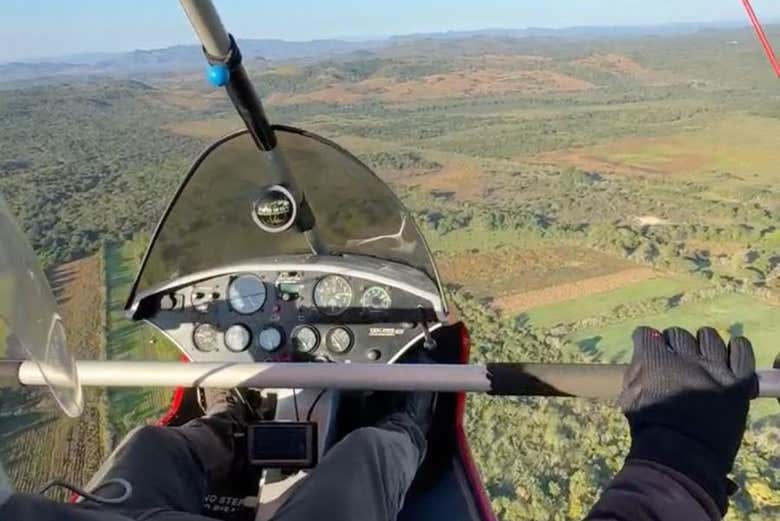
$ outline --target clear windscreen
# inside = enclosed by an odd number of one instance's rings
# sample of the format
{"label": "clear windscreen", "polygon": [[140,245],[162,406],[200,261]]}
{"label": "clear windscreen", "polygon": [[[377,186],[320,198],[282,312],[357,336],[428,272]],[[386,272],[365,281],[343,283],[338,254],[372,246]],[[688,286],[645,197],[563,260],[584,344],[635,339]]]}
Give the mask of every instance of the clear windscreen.
{"label": "clear windscreen", "polygon": [[45,276],[39,266],[38,260],[21,231],[16,225],[6,204],[0,198],[0,358],[11,359],[28,359],[37,363],[52,391],[57,402],[69,416],[78,416],[84,407],[74,359],[68,349],[65,330],[58,312],[57,305]]}
{"label": "clear windscreen", "polygon": [[13,492],[13,487],[8,476],[5,471],[0,463],[0,507],[4,504]]}
{"label": "clear windscreen", "polygon": [[[279,233],[264,232],[252,219],[253,204],[268,187],[278,183],[277,163],[269,154],[259,150],[249,134],[245,132],[227,137],[214,145],[201,156],[177,195],[159,227],[139,276],[133,295],[141,295],[173,280],[198,272],[279,256],[313,253],[306,238],[294,227]],[[280,154],[302,190],[316,220],[316,230],[330,254],[352,254],[370,256],[401,263],[421,270],[438,284],[435,268],[426,244],[407,211],[388,187],[368,168],[345,150],[317,136],[293,129],[276,130],[278,145],[275,153]]]}

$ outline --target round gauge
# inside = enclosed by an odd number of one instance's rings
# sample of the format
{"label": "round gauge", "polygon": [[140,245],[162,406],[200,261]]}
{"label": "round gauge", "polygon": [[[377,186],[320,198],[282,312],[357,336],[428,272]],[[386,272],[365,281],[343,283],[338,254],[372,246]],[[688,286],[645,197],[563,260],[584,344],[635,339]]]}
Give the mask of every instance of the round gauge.
{"label": "round gauge", "polygon": [[346,353],[352,347],[353,339],[351,332],[347,329],[343,327],[335,327],[327,333],[326,339],[327,349],[334,353],[339,354]]}
{"label": "round gauge", "polygon": [[228,289],[228,296],[231,307],[237,312],[241,314],[249,314],[254,313],[261,309],[266,300],[267,294],[266,286],[262,280],[255,275],[246,274],[236,277],[231,283]]}
{"label": "round gauge", "polygon": [[282,343],[282,334],[280,330],[274,327],[267,327],[259,333],[257,341],[259,346],[266,352],[272,352],[278,350]]}
{"label": "round gauge", "polygon": [[314,351],[317,347],[319,343],[319,334],[313,327],[304,325],[296,328],[292,333],[292,340],[296,350],[302,352],[308,353]]}
{"label": "round gauge", "polygon": [[224,336],[224,344],[230,351],[239,352],[246,350],[249,346],[251,342],[251,334],[248,328],[242,324],[234,324],[227,329]]}
{"label": "round gauge", "polygon": [[193,333],[193,343],[197,349],[203,352],[212,352],[218,350],[218,341],[219,333],[216,327],[210,324],[205,323],[197,326]]}
{"label": "round gauge", "polygon": [[329,275],[318,281],[314,289],[314,302],[318,309],[325,314],[333,316],[341,314],[351,306],[353,298],[353,292],[349,281],[344,277],[337,275]]}
{"label": "round gauge", "polygon": [[378,286],[372,286],[366,289],[361,298],[361,304],[363,308],[379,310],[385,310],[390,308],[392,304],[392,300],[390,294],[385,288]]}

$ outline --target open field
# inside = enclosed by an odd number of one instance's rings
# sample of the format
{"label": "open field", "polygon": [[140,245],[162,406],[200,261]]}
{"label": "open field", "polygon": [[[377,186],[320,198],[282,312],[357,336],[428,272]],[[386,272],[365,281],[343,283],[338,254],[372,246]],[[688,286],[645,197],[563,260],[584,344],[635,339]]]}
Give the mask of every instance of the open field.
{"label": "open field", "polygon": [[708,324],[720,330],[726,337],[730,334],[745,335],[752,339],[756,352],[758,365],[765,367],[770,366],[777,351],[777,340],[780,328],[777,318],[780,308],[743,294],[728,294],[711,300],[695,303],[675,309],[661,315],[644,317],[640,320],[622,323],[595,331],[581,331],[571,338],[572,342],[585,349],[594,349],[603,354],[605,360],[624,361],[630,356],[627,343],[634,328],[640,325],[649,325],[661,329],[675,325],[695,330],[703,324]]}
{"label": "open field", "polygon": [[280,104],[300,104],[317,102],[343,104],[355,104],[371,98],[377,98],[389,102],[412,102],[470,96],[489,96],[513,94],[528,94],[556,92],[575,92],[594,88],[593,83],[555,71],[535,70],[516,70],[512,71],[485,68],[475,71],[432,75],[409,81],[399,82],[387,77],[374,77],[355,83],[341,83],[308,93],[287,95],[282,94],[272,95],[268,102]]}
{"label": "open field", "polygon": [[[53,478],[65,478],[75,483],[86,483],[110,451],[108,428],[108,412],[104,390],[85,389],[85,411],[78,420],[64,418],[45,389],[21,389],[17,390],[3,390],[0,406],[0,454],[11,479],[20,490],[32,492]],[[61,313],[67,329],[69,345],[78,358],[99,359],[103,357],[104,295],[102,272],[102,259],[98,255],[57,266],[50,272],[52,286],[61,307]]]}
{"label": "open field", "polygon": [[617,289],[594,295],[583,296],[579,295],[563,302],[535,307],[525,312],[525,316],[530,324],[536,327],[550,328],[560,324],[574,323],[592,317],[597,317],[608,313],[618,307],[644,300],[662,297],[669,298],[703,287],[704,282],[697,279],[677,276],[659,277],[633,283]]}
{"label": "open field", "polygon": [[[178,350],[165,338],[146,324],[131,322],[124,316],[124,305],[139,265],[145,244],[144,240],[134,240],[118,245],[109,245],[106,249],[105,262],[108,302],[107,346],[106,353],[108,359],[133,360],[178,360]],[[118,389],[108,389],[108,398],[110,405],[110,419],[114,444],[130,430],[149,421],[156,421],[167,409],[170,404],[172,390],[160,389]]]}
{"label": "open field", "polygon": [[648,83],[660,84],[664,75],[658,72],[647,68],[629,57],[623,55],[611,53],[605,54],[594,54],[579,59],[573,62],[579,65],[616,76],[624,76],[647,81]]}
{"label": "open field", "polygon": [[[641,138],[630,137],[580,149],[548,154],[538,157],[555,165],[568,164],[584,169],[630,175],[635,174],[694,177],[701,175],[727,172],[737,177],[725,187],[732,191],[735,186],[760,182],[772,182],[777,174],[777,166],[780,162],[780,151],[775,138],[780,132],[780,119],[751,115],[736,114],[699,128],[695,127],[668,136]],[[723,188],[722,184],[713,192],[717,193]]]}
{"label": "open field", "polygon": [[482,197],[487,184],[482,169],[472,161],[463,161],[457,162],[453,161],[445,163],[443,167],[432,172],[427,172],[420,175],[411,175],[407,173],[398,181],[401,185],[438,194],[442,197],[452,197],[456,200],[461,201],[477,200]]}
{"label": "open field", "polygon": [[[584,286],[575,286],[579,281],[590,279],[597,284],[601,279],[606,291],[613,289],[614,281],[596,278],[608,276],[621,278],[620,273],[626,274],[627,270],[641,269],[630,263],[581,246],[573,245],[561,245],[523,250],[511,248],[498,249],[490,251],[472,251],[439,257],[439,264],[442,277],[446,282],[466,286],[475,296],[494,299],[493,305],[513,310],[523,309],[522,295],[534,291],[525,305],[533,308],[535,298],[540,304],[569,298],[585,290]],[[538,293],[542,289],[565,285],[574,293],[563,295],[546,295]],[[641,271],[642,277],[652,276],[652,270]],[[593,288],[589,286],[588,291],[598,292]],[[641,272],[633,272],[632,279]]]}
{"label": "open field", "polygon": [[574,281],[530,291],[505,295],[494,300],[493,305],[505,313],[518,313],[541,306],[568,301],[573,297],[580,298],[612,291],[639,282],[657,277],[658,273],[650,268],[640,267],[636,268],[630,268],[606,275],[584,278]]}
{"label": "open field", "polygon": [[[767,304],[750,296],[739,294],[730,294],[706,301],[694,303],[674,309],[661,315],[643,317],[596,330],[585,330],[577,332],[568,340],[586,352],[598,353],[602,360],[614,362],[626,362],[630,357],[631,332],[639,325],[649,325],[660,330],[673,326],[679,326],[694,331],[705,324],[717,328],[726,339],[731,335],[744,335],[750,338],[756,352],[757,363],[758,367],[770,367],[778,351],[777,347],[780,336],[780,324],[777,319],[780,312],[780,307]],[[760,400],[752,409],[753,418],[757,419],[770,414],[777,414],[776,400]]]}

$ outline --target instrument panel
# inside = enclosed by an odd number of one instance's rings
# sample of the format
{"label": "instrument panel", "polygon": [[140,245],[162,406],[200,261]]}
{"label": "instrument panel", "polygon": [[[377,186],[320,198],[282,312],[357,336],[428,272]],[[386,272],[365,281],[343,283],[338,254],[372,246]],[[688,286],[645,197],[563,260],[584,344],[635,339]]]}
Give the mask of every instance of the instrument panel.
{"label": "instrument panel", "polygon": [[337,273],[312,269],[304,270],[260,270],[210,277],[185,286],[161,292],[155,296],[153,310],[146,318],[171,338],[190,359],[201,361],[262,361],[269,362],[319,360],[343,362],[392,362],[409,346],[423,338],[426,328],[433,330],[440,326],[435,309],[442,307],[437,294],[426,291],[418,291],[412,286],[394,283],[387,277],[372,277],[370,273]]}

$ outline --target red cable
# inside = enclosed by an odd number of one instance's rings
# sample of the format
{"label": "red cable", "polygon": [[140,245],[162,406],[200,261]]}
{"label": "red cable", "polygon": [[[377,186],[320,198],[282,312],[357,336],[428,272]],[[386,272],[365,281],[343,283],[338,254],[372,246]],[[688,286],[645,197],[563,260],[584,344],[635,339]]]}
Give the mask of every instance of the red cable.
{"label": "red cable", "polygon": [[780,63],[768,38],[749,0],[742,0],[744,6],[752,24],[756,32],[760,42],[763,47],[773,69],[778,78],[780,78]]}

